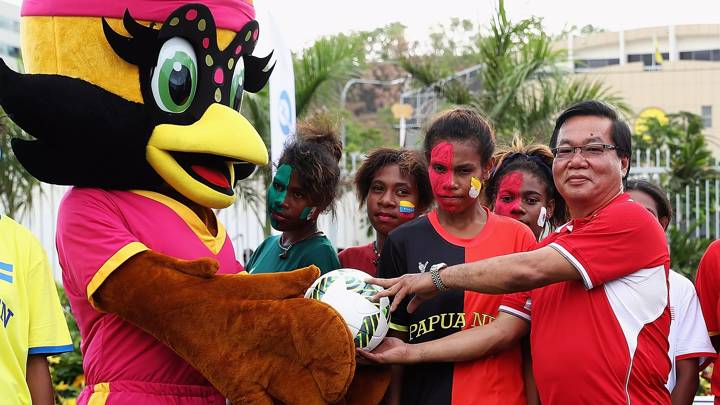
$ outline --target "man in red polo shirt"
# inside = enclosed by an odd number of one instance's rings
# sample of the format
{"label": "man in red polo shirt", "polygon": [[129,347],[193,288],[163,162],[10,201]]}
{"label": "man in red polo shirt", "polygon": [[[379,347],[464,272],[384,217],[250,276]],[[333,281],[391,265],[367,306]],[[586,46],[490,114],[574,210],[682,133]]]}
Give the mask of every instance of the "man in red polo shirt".
{"label": "man in red polo shirt", "polygon": [[669,255],[663,230],[653,216],[623,192],[622,181],[629,169],[631,148],[629,128],[610,107],[598,102],[582,102],[563,112],[558,119],[550,142],[555,155],[553,174],[557,188],[566,201],[573,219],[544,240],[533,250],[386,280],[373,280],[388,289],[379,295],[395,296],[393,310],[407,295],[414,295],[407,309],[413,311],[429,298],[447,289],[466,289],[486,293],[520,292],[504,299],[500,314],[490,328],[477,328],[421,345],[404,345],[392,340],[380,346],[370,358],[382,362],[442,361],[474,358],[492,353],[530,332],[534,374],[542,404],[588,403],[599,404],[637,403],[671,404],[665,384],[670,368],[667,337],[670,323],[667,282]]}

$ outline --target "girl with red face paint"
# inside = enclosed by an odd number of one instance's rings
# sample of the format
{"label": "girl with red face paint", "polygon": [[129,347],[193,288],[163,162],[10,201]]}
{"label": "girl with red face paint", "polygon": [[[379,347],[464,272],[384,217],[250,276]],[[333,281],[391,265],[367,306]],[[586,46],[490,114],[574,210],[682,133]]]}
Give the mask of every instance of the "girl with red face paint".
{"label": "girl with red face paint", "polygon": [[515,136],[511,146],[496,153],[495,158],[496,165],[493,174],[487,183],[486,192],[486,198],[496,214],[513,218],[528,225],[538,241],[555,227],[564,223],[567,217],[564,201],[555,188],[551,170],[553,158],[552,152],[547,146],[536,144],[525,147],[521,139]]}
{"label": "girl with red face paint", "polygon": [[[488,177],[493,164],[492,157],[495,146],[494,131],[488,120],[473,110],[466,108],[457,108],[440,114],[429,126],[424,143],[430,182],[437,205],[430,213],[400,226],[389,234],[382,251],[378,269],[381,278],[399,277],[409,273],[436,272],[442,267],[530,249],[536,243],[529,228],[516,221],[494,214],[482,205],[479,198],[483,180]],[[393,399],[405,404],[526,404],[521,352],[518,343],[493,356],[462,363],[440,363],[412,364],[396,369],[391,392]],[[406,311],[407,303],[401,303],[392,315],[391,326],[397,336],[412,344],[436,340],[464,329],[478,327],[489,328],[497,315],[502,296],[449,290],[424,303],[413,314]]]}
{"label": "girl with red face paint", "polygon": [[397,227],[423,214],[432,203],[433,198],[427,174],[427,166],[420,152],[405,149],[377,148],[369,154],[356,173],[354,181],[357,196],[361,207],[366,206],[368,218],[376,234],[376,240],[366,245],[346,248],[338,255],[343,268],[359,269],[375,277],[379,256],[388,234]]}
{"label": "girl with red face paint", "polygon": [[267,192],[267,211],[273,228],[283,233],[278,236],[271,236],[264,240],[251,256],[246,265],[246,270],[252,274],[288,271],[312,265],[318,266],[323,274],[340,267],[335,249],[327,237],[317,229],[317,219],[320,213],[332,209],[337,192],[340,175],[339,161],[342,153],[342,147],[331,125],[317,116],[306,123],[298,125],[296,140],[286,146],[278,163],[278,168]]}

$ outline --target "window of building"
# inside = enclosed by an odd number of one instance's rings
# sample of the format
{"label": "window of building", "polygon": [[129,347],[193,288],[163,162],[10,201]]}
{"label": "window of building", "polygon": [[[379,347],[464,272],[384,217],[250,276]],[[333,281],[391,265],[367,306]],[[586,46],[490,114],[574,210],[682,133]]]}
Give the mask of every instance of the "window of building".
{"label": "window of building", "polygon": [[0,17],[0,29],[17,32],[19,32],[19,21],[14,20],[6,17]]}
{"label": "window of building", "polygon": [[[648,53],[644,54],[627,54],[627,62],[629,63],[638,62],[642,62],[644,66],[652,66],[653,64],[657,65],[658,64],[656,60],[654,61],[655,53]],[[669,54],[670,53],[666,52],[661,53],[663,60],[669,60]]]}
{"label": "window of building", "polygon": [[682,60],[690,60],[713,61],[720,61],[720,49],[713,49],[711,50],[685,51],[679,53],[679,58]]}
{"label": "window of building", "polygon": [[1,55],[5,55],[16,58],[19,58],[20,54],[20,49],[17,47],[1,43],[0,44],[0,53]]}
{"label": "window of building", "polygon": [[617,65],[620,63],[619,58],[608,58],[606,59],[579,59],[575,60],[574,65],[575,69],[592,69],[604,67],[612,65]]}
{"label": "window of building", "polygon": [[704,128],[711,128],[712,126],[712,106],[710,106],[704,105],[706,106],[701,106],[701,115],[702,123]]}

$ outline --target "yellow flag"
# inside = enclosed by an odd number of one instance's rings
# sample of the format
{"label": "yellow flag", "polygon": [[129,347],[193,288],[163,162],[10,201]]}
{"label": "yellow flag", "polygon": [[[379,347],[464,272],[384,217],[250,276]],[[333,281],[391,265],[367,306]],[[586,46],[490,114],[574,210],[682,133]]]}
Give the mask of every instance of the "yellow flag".
{"label": "yellow flag", "polygon": [[658,64],[662,64],[664,60],[661,51],[660,53],[659,45],[657,39],[657,37],[653,36],[654,42],[654,53],[655,63]]}

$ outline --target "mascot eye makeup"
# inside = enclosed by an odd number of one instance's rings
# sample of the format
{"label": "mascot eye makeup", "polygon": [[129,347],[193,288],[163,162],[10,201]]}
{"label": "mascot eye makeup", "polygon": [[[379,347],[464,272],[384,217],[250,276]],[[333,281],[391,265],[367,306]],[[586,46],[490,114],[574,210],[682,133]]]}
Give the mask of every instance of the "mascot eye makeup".
{"label": "mascot eye makeup", "polygon": [[273,69],[266,69],[271,56],[258,58],[251,55],[256,43],[259,27],[254,19],[243,26],[226,48],[221,51],[218,46],[215,22],[208,8],[199,4],[188,4],[177,9],[168,17],[159,30],[140,24],[126,11],[122,23],[132,38],[117,34],[104,19],[103,27],[106,38],[113,50],[124,60],[139,67],[141,91],[146,104],[156,104],[158,114],[175,123],[182,124],[196,121],[212,103],[219,103],[237,110],[241,107],[243,91],[256,92],[262,88]]}
{"label": "mascot eye makeup", "polygon": [[151,78],[151,88],[156,104],[164,111],[174,113],[183,113],[193,101],[197,88],[198,71],[196,55],[189,42],[179,37],[169,39],[163,44],[159,52],[157,63]]}

